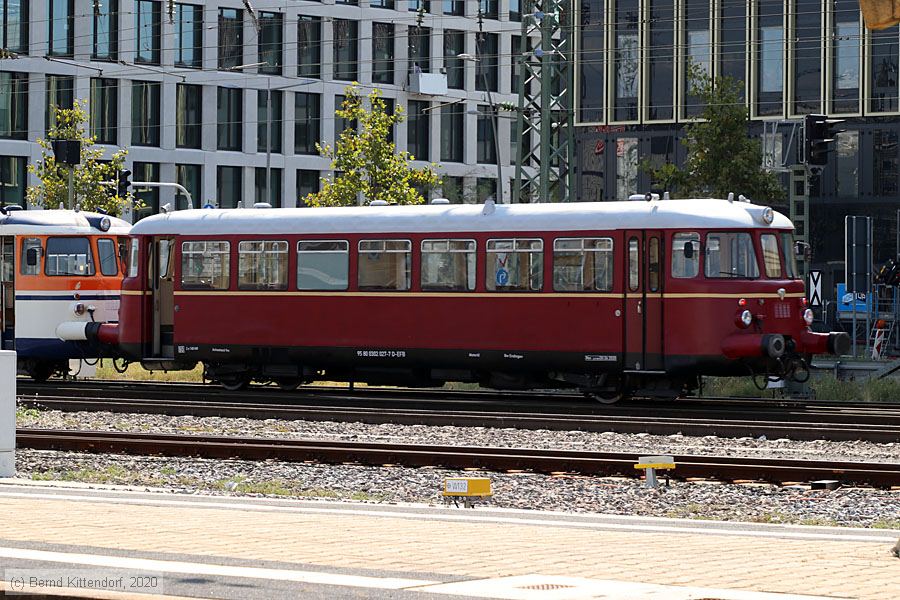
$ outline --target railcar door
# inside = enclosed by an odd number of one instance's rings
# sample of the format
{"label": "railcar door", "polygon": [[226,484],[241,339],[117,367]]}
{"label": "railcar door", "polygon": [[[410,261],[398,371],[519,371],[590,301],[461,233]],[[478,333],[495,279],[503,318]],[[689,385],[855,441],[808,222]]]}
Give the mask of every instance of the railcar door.
{"label": "railcar door", "polygon": [[661,232],[653,230],[630,230],[625,232],[625,246],[626,250],[624,282],[625,286],[624,307],[625,326],[624,353],[626,370],[651,371],[665,369],[662,350],[663,326],[662,318],[663,288],[663,237]]}
{"label": "railcar door", "polygon": [[152,341],[151,356],[157,358],[174,358],[173,336],[174,332],[174,272],[172,257],[174,245],[174,240],[170,238],[155,238],[151,247],[148,266],[148,282],[152,297]]}
{"label": "railcar door", "polygon": [[4,350],[15,350],[15,236],[3,236],[0,240],[0,347]]}

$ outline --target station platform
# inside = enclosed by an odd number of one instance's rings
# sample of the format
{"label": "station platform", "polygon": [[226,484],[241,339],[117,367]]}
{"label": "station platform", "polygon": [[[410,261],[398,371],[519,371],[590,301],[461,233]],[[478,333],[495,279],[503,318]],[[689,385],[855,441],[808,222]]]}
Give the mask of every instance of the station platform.
{"label": "station platform", "polygon": [[[900,598],[900,561],[890,553],[900,532],[822,527],[797,527],[498,509],[292,500],[177,494],[173,492],[0,479],[0,579],[6,597],[43,584],[42,597],[131,599],[182,598],[259,599],[298,598],[389,598],[404,599],[479,598],[572,600],[593,598],[609,600],[791,600],[831,598],[880,599]],[[103,578],[111,591],[97,591]]]}

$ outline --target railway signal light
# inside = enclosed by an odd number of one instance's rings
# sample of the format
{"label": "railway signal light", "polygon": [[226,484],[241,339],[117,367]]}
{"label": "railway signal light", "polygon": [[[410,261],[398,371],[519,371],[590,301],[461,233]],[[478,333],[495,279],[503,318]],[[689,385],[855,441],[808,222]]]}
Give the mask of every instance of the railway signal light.
{"label": "railway signal light", "polygon": [[831,150],[831,146],[836,140],[836,135],[842,131],[833,127],[841,123],[843,119],[830,119],[826,115],[814,114],[805,116],[804,127],[804,162],[810,166],[825,166],[828,161],[828,154]]}
{"label": "railway signal light", "polygon": [[130,176],[132,174],[130,170],[124,169],[117,172],[117,180],[116,185],[117,197],[124,198],[128,195],[131,185]]}

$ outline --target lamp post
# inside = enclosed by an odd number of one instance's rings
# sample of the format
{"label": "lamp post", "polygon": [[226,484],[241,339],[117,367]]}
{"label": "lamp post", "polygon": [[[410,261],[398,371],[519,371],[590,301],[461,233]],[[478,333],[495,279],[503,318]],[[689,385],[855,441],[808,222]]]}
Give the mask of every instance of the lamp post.
{"label": "lamp post", "polygon": [[[503,203],[503,191],[502,168],[500,157],[500,150],[496,119],[498,115],[497,111],[493,102],[491,92],[484,69],[482,67],[481,75],[486,94],[486,98],[491,112],[491,117],[490,122],[492,131],[495,150],[495,156],[497,168],[497,193],[496,195],[498,202]],[[466,53],[461,53],[456,56],[463,60],[472,62],[476,64],[476,72],[478,69],[478,63],[482,62],[482,58]],[[477,52],[477,42],[476,44],[476,54]]]}

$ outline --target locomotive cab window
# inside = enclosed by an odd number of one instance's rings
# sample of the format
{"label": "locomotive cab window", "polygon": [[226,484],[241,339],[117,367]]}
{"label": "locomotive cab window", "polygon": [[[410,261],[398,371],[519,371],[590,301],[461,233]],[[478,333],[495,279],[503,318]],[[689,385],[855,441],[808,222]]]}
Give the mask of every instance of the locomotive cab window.
{"label": "locomotive cab window", "polygon": [[553,267],[553,285],[555,291],[564,292],[599,291],[611,291],[613,286],[613,238],[559,238],[554,240]]}
{"label": "locomotive cab window", "polygon": [[187,241],[182,243],[181,286],[185,289],[225,290],[230,286],[230,242],[224,241]]}
{"label": "locomotive cab window", "polygon": [[140,243],[138,238],[132,238],[131,241],[128,262],[128,277],[132,278],[137,277],[138,273],[139,260],[139,251]]}
{"label": "locomotive cab window", "polygon": [[118,275],[118,268],[117,245],[113,239],[105,238],[99,238],[97,241],[97,248],[101,274],[105,276],[114,276]]}
{"label": "locomotive cab window", "polygon": [[40,259],[42,252],[42,244],[40,239],[36,238],[24,238],[22,244],[21,266],[20,269],[22,275],[40,275]]}
{"label": "locomotive cab window", "polygon": [[705,275],[709,278],[759,278],[759,270],[755,254],[752,237],[749,233],[737,232],[721,232],[717,233],[708,233],[706,241],[705,268]]}
{"label": "locomotive cab window", "polygon": [[672,266],[671,271],[673,278],[691,278],[695,277],[699,274],[700,256],[700,237],[699,233],[693,232],[680,232],[673,235],[671,261]]}
{"label": "locomotive cab window", "polygon": [[381,291],[404,291],[410,289],[411,271],[411,242],[407,240],[360,240],[358,247],[358,285],[360,290]]}
{"label": "locomotive cab window", "polygon": [[252,290],[287,290],[288,256],[288,241],[260,240],[258,241],[240,241],[238,248],[238,288]]}
{"label": "locomotive cab window", "polygon": [[45,274],[49,276],[93,276],[95,272],[94,261],[89,238],[85,237],[52,237],[47,240],[47,246],[45,262]]}
{"label": "locomotive cab window", "polygon": [[421,290],[426,291],[471,291],[475,289],[476,252],[476,241],[468,240],[435,239],[437,240],[423,240],[421,244]]}
{"label": "locomotive cab window", "polygon": [[779,256],[778,242],[775,234],[763,234],[760,238],[763,260],[766,276],[769,278],[782,278],[782,273],[781,264]]}
{"label": "locomotive cab window", "polygon": [[348,289],[349,273],[349,243],[345,241],[311,241],[297,243],[297,286],[299,290],[344,290]]}
{"label": "locomotive cab window", "polygon": [[794,236],[790,233],[781,233],[781,243],[782,253],[785,262],[786,276],[791,279],[799,279],[799,273],[796,260],[796,256],[794,246]]}
{"label": "locomotive cab window", "polygon": [[486,286],[489,291],[508,291],[517,292],[540,291],[543,286],[543,239],[495,239],[488,240],[486,257],[487,263]]}

